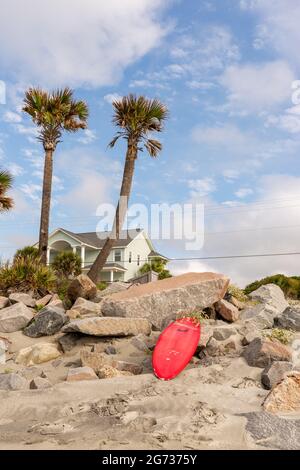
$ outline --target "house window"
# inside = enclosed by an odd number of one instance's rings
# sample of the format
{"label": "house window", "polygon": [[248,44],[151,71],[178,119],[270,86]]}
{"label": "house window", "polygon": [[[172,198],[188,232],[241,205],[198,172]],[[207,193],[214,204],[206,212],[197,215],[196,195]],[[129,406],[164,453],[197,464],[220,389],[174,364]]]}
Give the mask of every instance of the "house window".
{"label": "house window", "polygon": [[140,263],[140,255],[137,255],[137,264],[139,267]]}
{"label": "house window", "polygon": [[120,262],[121,260],[121,250],[116,250],[114,253],[114,261],[116,262]]}
{"label": "house window", "polygon": [[129,252],[129,263],[133,262],[132,261],[132,252]]}

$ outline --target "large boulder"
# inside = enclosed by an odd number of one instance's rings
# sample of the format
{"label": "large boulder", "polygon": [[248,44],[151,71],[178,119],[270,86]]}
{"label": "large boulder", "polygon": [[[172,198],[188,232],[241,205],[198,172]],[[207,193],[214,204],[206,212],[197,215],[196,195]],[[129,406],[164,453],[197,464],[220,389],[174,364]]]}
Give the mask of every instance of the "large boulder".
{"label": "large boulder", "polygon": [[11,293],[9,296],[9,300],[12,304],[16,303],[21,302],[27,306],[28,307],[34,308],[36,304],[35,298],[34,300],[31,295],[24,293]]}
{"label": "large boulder", "polygon": [[292,372],[285,377],[282,381],[273,388],[266,398],[264,402],[263,406],[266,411],[270,413],[285,412],[300,412],[300,372]]}
{"label": "large boulder", "polygon": [[270,364],[275,361],[285,361],[290,362],[292,358],[292,354],[289,348],[285,346],[276,340],[272,341],[266,338],[256,338],[245,348],[243,355],[249,365],[255,367],[259,367],[264,368]]}
{"label": "large boulder", "polygon": [[231,303],[226,300],[222,299],[215,304],[215,308],[217,312],[223,319],[229,322],[234,322],[238,320],[239,318],[239,309]]}
{"label": "large boulder", "polygon": [[0,297],[0,310],[8,306],[9,304],[9,299],[7,297],[1,296]]}
{"label": "large boulder", "polygon": [[210,306],[223,298],[229,283],[229,279],[221,274],[211,273],[188,273],[182,275],[141,285],[131,287],[125,291],[117,293],[103,299],[101,306],[103,315],[108,316],[131,317],[139,317],[146,318],[151,322],[153,326],[160,330],[169,321],[176,318],[176,315],[180,313],[187,313]]}
{"label": "large boulder", "polygon": [[261,381],[263,385],[266,389],[272,389],[276,385],[283,379],[285,375],[293,369],[293,364],[289,362],[283,361],[275,361],[265,368],[262,373],[261,377]]}
{"label": "large boulder", "polygon": [[280,316],[275,319],[275,325],[285,329],[288,329],[296,331],[300,331],[300,308],[295,306],[291,306],[293,307],[288,307]]}
{"label": "large boulder", "polygon": [[151,326],[147,319],[140,318],[96,317],[88,317],[86,318],[72,321],[63,327],[62,332],[66,333],[73,332],[77,332],[89,335],[100,336],[133,336],[142,333],[149,335],[151,332]]}
{"label": "large boulder", "polygon": [[104,299],[103,298],[116,293],[124,291],[128,289],[132,286],[132,284],[119,281],[117,281],[108,285],[105,289],[101,290],[97,290],[97,294],[96,295],[94,299],[93,297],[93,302],[100,302]]}
{"label": "large boulder", "polygon": [[99,315],[101,316],[101,306],[99,303],[95,303],[91,301],[87,300],[83,298],[78,298],[74,304],[71,310],[75,309],[79,314],[80,315],[90,315],[94,316]]}
{"label": "large boulder", "polygon": [[15,361],[17,364],[21,364],[26,366],[30,366],[41,363],[49,361],[55,359],[61,355],[56,345],[52,343],[38,343],[33,346],[28,347],[20,350],[17,355]]}
{"label": "large boulder", "polygon": [[280,287],[274,284],[266,284],[268,285],[263,285],[256,290],[250,293],[249,296],[251,299],[259,302],[264,304],[268,304],[278,311],[278,314],[282,313],[288,306],[288,302],[286,300],[283,292]]}
{"label": "large boulder", "polygon": [[93,281],[85,274],[81,274],[75,278],[71,283],[68,289],[67,294],[69,299],[74,302],[80,297],[89,300],[93,299],[97,293],[97,288]]}
{"label": "large boulder", "polygon": [[22,331],[27,336],[35,338],[43,336],[49,336],[54,334],[58,332],[68,320],[68,318],[65,314],[64,310],[54,306],[48,305],[41,310],[35,316],[31,323]]}
{"label": "large boulder", "polygon": [[277,316],[281,313],[276,308],[271,305],[267,304],[260,304],[244,309],[241,314],[241,319],[246,327],[248,325],[250,330],[257,329],[259,330],[271,328],[274,326],[274,321]]}
{"label": "large boulder", "polygon": [[0,373],[0,390],[22,390],[28,388],[28,383],[26,379],[20,375],[16,373]]}
{"label": "large boulder", "polygon": [[33,317],[33,312],[24,304],[20,302],[13,305],[5,308],[0,311],[0,331],[2,332],[9,333],[13,332],[18,331],[26,327]]}

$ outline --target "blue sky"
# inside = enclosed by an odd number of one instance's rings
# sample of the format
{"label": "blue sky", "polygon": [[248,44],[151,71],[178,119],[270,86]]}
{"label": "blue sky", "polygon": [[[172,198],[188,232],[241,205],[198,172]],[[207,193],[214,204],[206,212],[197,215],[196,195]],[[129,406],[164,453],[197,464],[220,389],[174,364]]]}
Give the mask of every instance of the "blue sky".
{"label": "blue sky", "polygon": [[[111,122],[113,99],[131,92],[161,99],[170,109],[170,118],[161,137],[164,147],[159,159],[153,161],[144,153],[140,154],[136,169],[132,198],[132,203],[182,203],[193,201],[205,203],[205,244],[199,252],[186,252],[182,242],[153,241],[157,248],[170,257],[213,256],[251,253],[290,252],[299,250],[300,166],[300,107],[291,99],[300,78],[300,54],[297,46],[300,42],[300,4],[292,0],[233,0],[213,1],[185,0],[113,0],[109,2],[57,0],[28,0],[22,3],[11,0],[0,13],[0,79],[6,82],[6,104],[0,104],[0,166],[10,169],[15,176],[13,195],[16,204],[13,212],[0,216],[0,251],[2,260],[10,257],[18,247],[36,241],[38,233],[43,161],[43,151],[35,136],[35,130],[29,119],[20,112],[24,90],[32,84],[50,89],[65,85],[73,86],[77,98],[87,99],[90,109],[89,130],[66,137],[56,150],[51,228],[61,226],[73,231],[93,231],[96,225],[95,209],[102,202],[116,202],[122,173],[124,145],[118,144],[113,151],[106,146],[115,132]],[[190,270],[224,271],[240,286],[258,277],[277,272],[299,275],[298,256],[243,260],[187,261],[171,264],[174,273]]]}

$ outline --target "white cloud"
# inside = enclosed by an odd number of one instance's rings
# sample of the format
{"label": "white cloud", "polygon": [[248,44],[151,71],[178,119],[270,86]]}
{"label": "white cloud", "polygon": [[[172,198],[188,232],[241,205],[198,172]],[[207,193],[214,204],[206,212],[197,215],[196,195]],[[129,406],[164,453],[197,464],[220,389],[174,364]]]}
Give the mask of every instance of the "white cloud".
{"label": "white cloud", "polygon": [[111,94],[106,94],[103,98],[107,103],[111,104],[115,101],[118,101],[122,99],[122,96],[117,93],[109,93]]}
{"label": "white cloud", "polygon": [[41,198],[42,185],[35,184],[25,183],[27,184],[23,184],[20,186],[20,190],[27,196],[34,201],[39,201]]}
{"label": "white cloud", "polygon": [[216,184],[213,178],[207,177],[206,178],[200,179],[192,179],[188,180],[188,186],[191,190],[190,194],[192,198],[197,196],[202,197],[200,196],[205,196],[215,191],[216,191]]}
{"label": "white cloud", "polygon": [[222,173],[224,178],[227,182],[232,183],[239,178],[240,174],[240,171],[235,169],[226,168]]}
{"label": "white cloud", "polygon": [[77,141],[86,145],[91,143],[95,140],[97,139],[96,132],[90,129],[85,129],[82,134],[82,136],[77,139]]}
{"label": "white cloud", "polygon": [[8,112],[5,112],[3,118],[5,122],[14,123],[20,123],[22,120],[22,118],[18,113],[10,111],[6,111]]}
{"label": "white cloud", "polygon": [[250,188],[241,188],[234,193],[238,198],[244,198],[252,194],[253,194],[253,190]]}
{"label": "white cloud", "polygon": [[210,82],[194,80],[190,80],[192,81],[187,81],[187,83],[186,83],[189,88],[197,90],[208,90],[214,87],[215,86],[214,83]]}
{"label": "white cloud", "polygon": [[111,0],[107,2],[95,0],[85,0],[84,4],[79,0],[43,0],[28,0],[24,2],[12,0],[1,10],[0,23],[0,66],[14,72],[16,77],[20,76],[25,80],[38,82],[43,86],[55,86],[65,84],[72,86],[99,86],[115,83],[121,78],[124,68],[140,58],[159,44],[166,33],[166,29],[160,22],[161,13],[170,3],[160,0]]}
{"label": "white cloud", "polygon": [[232,65],[226,69],[220,81],[223,86],[227,89],[228,95],[228,108],[233,109],[242,110],[248,112],[257,112],[266,111],[284,103],[291,98],[291,85],[295,78],[294,74],[289,65],[283,61],[279,60],[271,62],[260,64]]}
{"label": "white cloud", "polygon": [[11,163],[7,165],[7,167],[11,174],[16,177],[21,175],[24,174],[25,170],[24,168],[19,165],[15,163]]}

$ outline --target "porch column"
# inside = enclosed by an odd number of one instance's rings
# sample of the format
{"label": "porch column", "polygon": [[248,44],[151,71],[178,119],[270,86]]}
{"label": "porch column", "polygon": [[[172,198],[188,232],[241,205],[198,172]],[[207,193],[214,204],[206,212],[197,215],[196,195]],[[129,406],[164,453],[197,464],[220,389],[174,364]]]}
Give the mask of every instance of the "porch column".
{"label": "porch column", "polygon": [[51,248],[49,247],[47,247],[47,251],[46,264],[49,265],[50,263],[50,256]]}
{"label": "porch column", "polygon": [[110,282],[113,282],[113,279],[114,275],[113,277],[114,272],[112,271],[110,271]]}
{"label": "porch column", "polygon": [[77,247],[75,246],[73,246],[73,254],[75,254],[76,256],[77,251]]}
{"label": "porch column", "polygon": [[84,268],[85,266],[85,246],[83,245],[81,245],[81,267]]}

